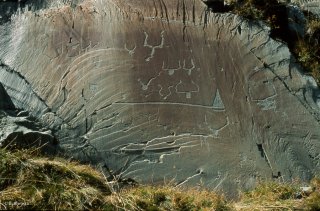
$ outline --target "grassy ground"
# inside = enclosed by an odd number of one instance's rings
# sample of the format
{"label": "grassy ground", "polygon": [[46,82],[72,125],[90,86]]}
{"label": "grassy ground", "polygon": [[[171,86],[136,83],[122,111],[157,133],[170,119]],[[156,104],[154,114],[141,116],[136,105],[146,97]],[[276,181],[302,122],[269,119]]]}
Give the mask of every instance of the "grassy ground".
{"label": "grassy ground", "polygon": [[104,174],[100,172],[88,165],[83,165],[76,162],[59,158],[49,158],[40,156],[36,150],[24,150],[11,152],[0,148],[0,210],[18,210],[22,209],[51,210],[144,210],[178,210],[185,211],[192,210],[196,211],[201,210],[215,210],[219,211],[238,210],[250,211],[257,210],[320,210],[320,179],[312,179],[310,186],[313,188],[308,192],[302,192],[299,187],[298,183],[289,184],[273,182],[263,183],[259,184],[254,190],[242,193],[239,201],[228,201],[221,195],[206,190],[200,191],[192,189],[183,190],[170,186],[144,186],[140,185],[132,186],[128,186],[119,190],[118,186],[123,186],[116,182],[108,182],[105,178]]}
{"label": "grassy ground", "polygon": [[27,150],[17,151],[13,153],[2,149],[0,149],[0,209],[45,209],[64,210],[68,209],[79,210],[96,207],[102,207],[104,203],[103,197],[112,193],[106,184],[103,175],[89,166],[83,165],[58,158],[52,159],[38,156],[36,151]]}

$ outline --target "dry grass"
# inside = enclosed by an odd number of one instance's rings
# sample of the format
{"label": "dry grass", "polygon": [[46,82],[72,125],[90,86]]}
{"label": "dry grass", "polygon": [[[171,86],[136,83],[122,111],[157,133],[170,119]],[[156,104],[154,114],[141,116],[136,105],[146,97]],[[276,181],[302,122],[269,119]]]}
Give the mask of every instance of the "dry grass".
{"label": "dry grass", "polygon": [[270,182],[261,182],[254,190],[242,193],[241,201],[234,206],[240,210],[246,211],[257,210],[294,210],[301,207],[301,201],[297,199],[297,196],[300,195],[300,190],[298,184],[293,183],[289,184],[288,183]]}
{"label": "dry grass", "polygon": [[12,209],[16,210],[20,209],[51,210],[158,210],[230,210],[222,196],[208,191],[185,190],[183,191],[173,187],[162,187],[142,186],[123,189],[119,192],[114,191],[114,187],[120,185],[116,182],[107,182],[103,174],[87,165],[82,165],[76,162],[66,160],[59,158],[54,158],[50,159],[39,155],[37,151],[25,150],[10,152],[0,148],[0,209]]}
{"label": "dry grass", "polygon": [[243,193],[240,201],[234,204],[235,209],[240,211],[251,211],[255,210],[259,211],[268,210],[291,211],[295,210],[316,211],[320,211],[320,179],[316,177],[310,181],[309,191],[302,191],[298,182],[290,183],[268,182],[263,182],[257,185],[255,189],[251,191]]}
{"label": "dry grass", "polygon": [[288,183],[268,182],[258,184],[254,190],[242,193],[241,199],[237,202],[226,201],[223,196],[207,190],[200,191],[193,189],[179,189],[172,186],[145,186],[127,187],[119,190],[120,184],[117,182],[107,182],[104,175],[90,166],[77,163],[59,158],[48,158],[40,156],[37,151],[25,150],[10,152],[0,148],[0,210],[22,210],[102,210],[137,211],[144,210],[148,211],[157,210],[172,210],[183,211],[214,210],[218,211],[239,210],[251,211],[252,210],[295,210],[299,208],[312,211],[320,210],[320,179],[315,178],[311,182],[312,191],[306,194],[300,191],[298,183],[286,184]]}
{"label": "dry grass", "polygon": [[319,86],[320,84],[320,29],[320,20],[319,18],[315,16],[309,15],[308,18],[306,26],[306,33],[303,38],[301,38],[297,41],[292,49],[293,52],[296,56],[298,61],[303,67],[306,71],[306,72],[310,74],[314,77],[318,84]]}
{"label": "dry grass", "polygon": [[231,205],[227,203],[223,196],[217,194],[209,191],[199,191],[191,189],[186,190],[182,190],[172,187],[167,186],[165,187],[141,186],[139,187],[131,188],[121,192],[121,197],[114,197],[112,204],[115,204],[119,207],[125,208],[127,210],[170,210],[193,211],[204,210],[211,210],[224,211],[233,210]]}
{"label": "dry grass", "polygon": [[76,210],[89,209],[95,207],[102,207],[104,204],[103,197],[111,192],[105,181],[104,176],[89,166],[61,159],[52,159],[35,156],[36,151],[27,150],[17,151],[12,153],[2,149],[1,148],[0,153],[1,158],[0,163],[0,209],[39,209],[62,210]]}
{"label": "dry grass", "polygon": [[292,49],[296,56],[298,61],[302,66],[306,72],[307,73],[313,76],[318,84],[319,86],[320,84],[320,47],[313,42],[313,41],[301,39],[296,44],[294,49]]}
{"label": "dry grass", "polygon": [[231,2],[232,12],[246,18],[253,20],[265,21],[267,23],[273,28],[277,28],[280,27],[278,22],[282,18],[280,17],[284,15],[278,12],[281,12],[276,10],[280,7],[283,7],[284,5],[280,3],[276,0],[245,0],[241,1],[235,1]]}
{"label": "dry grass", "polygon": [[318,178],[313,178],[310,183],[313,190],[313,192],[305,199],[304,204],[305,207],[309,209],[308,210],[312,211],[316,211],[320,210],[320,179]]}

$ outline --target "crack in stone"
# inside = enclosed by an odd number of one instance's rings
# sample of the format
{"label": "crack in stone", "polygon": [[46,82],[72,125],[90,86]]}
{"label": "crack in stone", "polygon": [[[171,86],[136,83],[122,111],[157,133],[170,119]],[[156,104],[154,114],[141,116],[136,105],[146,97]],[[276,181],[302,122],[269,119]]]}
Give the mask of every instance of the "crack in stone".
{"label": "crack in stone", "polygon": [[23,75],[17,71],[9,67],[8,65],[4,64],[2,60],[0,58],[0,67],[2,67],[5,71],[14,73],[14,74],[25,82],[31,89],[33,93],[31,94],[34,94],[40,102],[46,106],[48,110],[43,112],[50,112],[51,110],[50,108],[42,98],[31,88],[33,86],[28,82],[30,81],[27,81]]}
{"label": "crack in stone", "polygon": [[277,74],[276,73],[274,69],[262,59],[257,56],[252,50],[251,52],[267,69],[268,69],[274,74],[276,79],[277,79],[281,82],[291,95],[293,95],[306,109],[316,121],[320,124],[320,114],[316,111],[310,107],[310,105],[306,102],[305,102],[298,96],[296,94],[289,86],[282,77]]}
{"label": "crack in stone", "polygon": [[[40,115],[44,116],[42,115],[49,113],[55,114],[54,115],[56,119],[57,117],[57,121],[61,122],[61,124],[64,124],[65,123],[63,119],[60,117],[54,112],[52,110],[46,103],[45,100],[40,97],[37,92],[35,92],[30,83],[23,75],[9,66],[7,65],[0,59],[0,67],[9,73],[13,73],[15,77],[17,77],[21,79],[30,89],[31,92],[32,90],[33,97],[34,95],[41,104],[46,108],[40,111],[39,109]],[[54,124],[50,129],[55,133],[58,131],[60,126]],[[35,110],[30,110],[30,107],[29,110],[30,113],[34,113],[34,114],[35,116],[34,117],[38,119],[41,117],[33,111]],[[22,107],[19,108],[22,109],[28,109],[28,108]],[[7,85],[3,84],[4,87],[6,87],[6,86]],[[8,87],[6,88],[10,89],[10,87]],[[45,126],[48,127],[48,125]],[[12,97],[11,95],[10,98]]]}

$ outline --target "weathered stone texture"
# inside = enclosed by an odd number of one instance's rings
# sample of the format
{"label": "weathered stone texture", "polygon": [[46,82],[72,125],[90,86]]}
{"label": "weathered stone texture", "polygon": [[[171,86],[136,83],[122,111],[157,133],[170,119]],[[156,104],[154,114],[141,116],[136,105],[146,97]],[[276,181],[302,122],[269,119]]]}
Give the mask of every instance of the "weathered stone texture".
{"label": "weathered stone texture", "polygon": [[19,113],[19,116],[15,115],[12,111],[10,112],[0,111],[0,129],[1,127],[0,136],[0,146],[3,147],[21,149],[29,148],[33,147],[34,148],[38,148],[43,150],[43,152],[52,154],[57,152],[58,150],[56,141],[50,130],[46,131],[42,129],[40,124],[35,123],[33,119],[26,115],[20,115],[23,113]]}
{"label": "weathered stone texture", "polygon": [[134,0],[107,0],[103,1],[86,1],[73,8],[67,6],[16,15],[10,23],[0,26],[0,58],[3,64],[0,68],[0,81],[17,107],[27,110],[52,128],[62,147],[76,157],[104,165],[125,177],[131,177],[139,181],[153,183],[173,181],[178,185],[192,185],[201,184],[209,188],[231,190],[230,187],[250,188],[259,177],[269,178],[281,175],[286,180],[297,177],[307,180],[319,171],[320,125],[318,88],[311,85],[314,81],[302,75],[285,45],[270,38],[268,27],[251,23],[235,15],[209,13],[201,0],[162,0],[156,1]]}
{"label": "weathered stone texture", "polygon": [[318,0],[292,0],[291,2],[295,3],[301,6],[301,8],[307,11],[309,11],[313,13],[313,14],[320,15],[320,1]]}

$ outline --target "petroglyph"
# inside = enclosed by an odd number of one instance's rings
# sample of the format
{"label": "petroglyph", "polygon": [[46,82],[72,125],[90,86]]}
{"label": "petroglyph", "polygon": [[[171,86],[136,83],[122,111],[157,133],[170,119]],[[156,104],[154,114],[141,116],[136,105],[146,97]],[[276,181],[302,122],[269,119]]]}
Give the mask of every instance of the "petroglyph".
{"label": "petroglyph", "polygon": [[96,84],[89,84],[89,88],[92,94],[94,94],[98,92],[98,85]]}
{"label": "petroglyph", "polygon": [[192,80],[191,79],[191,84],[186,84],[180,80],[178,84],[175,87],[175,89],[176,93],[181,94],[185,94],[186,96],[186,98],[190,99],[192,95],[192,93],[198,93],[200,89],[198,85]]}
{"label": "petroglyph", "polygon": [[[178,65],[178,67],[171,68],[167,67],[165,69],[165,64],[163,61],[162,69],[168,73],[168,75],[173,76],[177,71],[182,70],[186,71],[189,76],[191,76],[192,72],[192,71],[196,69],[196,67],[194,63],[194,60],[192,59],[190,59],[190,63],[191,67],[187,67],[186,61],[184,58],[183,62],[183,66],[181,66],[181,62],[179,59],[177,67]],[[197,68],[198,73],[200,70],[200,68]]]}
{"label": "petroglyph", "polygon": [[[186,65],[186,60],[184,60],[183,65],[183,70],[187,71],[189,76],[191,76],[193,70],[196,68],[194,63],[193,59],[190,60],[191,64],[191,67],[187,68]],[[199,69],[198,70],[199,72]]]}
{"label": "petroglyph", "polygon": [[171,97],[172,93],[171,89],[175,88],[174,87],[172,84],[172,86],[168,86],[167,89],[169,91],[168,94],[163,93],[163,87],[159,84],[158,83],[159,88],[160,86],[159,95],[164,98],[161,99],[166,100],[170,95]]}
{"label": "petroglyph", "polygon": [[274,97],[269,97],[271,98],[267,98],[263,100],[259,100],[257,101],[257,105],[259,105],[260,106],[262,110],[266,111],[267,110],[275,110],[276,108],[276,99],[275,101]]}
{"label": "petroglyph", "polygon": [[149,36],[147,32],[144,32],[145,37],[144,44],[143,46],[151,49],[150,55],[144,60],[147,62],[149,62],[154,56],[157,48],[158,49],[162,49],[164,45],[164,35],[165,31],[162,31],[160,34],[161,40],[160,44],[155,46],[153,46],[149,44],[148,45],[148,40]]}
{"label": "petroglyph", "polygon": [[163,61],[162,69],[165,71],[167,71],[168,75],[173,76],[175,72],[176,71],[180,70],[182,67],[181,68],[181,63],[179,59],[178,63],[178,67],[174,68],[165,68],[165,62]]}
{"label": "petroglyph", "polygon": [[143,91],[147,91],[148,90],[150,85],[151,85],[153,81],[157,79],[161,74],[161,72],[158,72],[160,73],[156,76],[149,79],[147,83],[144,83],[139,77],[138,81],[140,84]]}
{"label": "petroglyph", "polygon": [[[191,59],[190,62],[191,67],[187,67],[186,61],[184,59],[182,67],[180,60],[178,62],[177,67],[169,68],[165,66],[165,62],[162,63],[162,70],[156,75],[158,76],[153,77],[146,82],[143,82],[141,78],[137,79],[143,91],[147,91],[151,85],[154,89],[158,88],[159,97],[164,100],[167,100],[170,96],[174,97],[173,94],[184,95],[186,99],[191,99],[193,95],[200,92],[200,87],[192,78],[197,78],[191,75],[192,71],[196,69],[193,59]],[[177,77],[171,77],[167,78],[167,76],[173,76],[178,73],[187,76],[182,80]]]}
{"label": "petroglyph", "polygon": [[230,125],[230,121],[228,116],[227,115],[226,120],[225,126],[224,124],[221,128],[217,129],[212,129],[212,131],[215,137],[217,138],[219,135],[219,133]]}
{"label": "petroglyph", "polygon": [[[101,67],[104,62],[104,56],[112,51],[123,51],[120,49],[115,49],[110,48],[106,49],[98,49],[90,51],[79,56],[75,59],[72,62],[67,68],[65,72],[62,77],[60,84],[60,90],[62,90],[65,86],[65,80],[68,76],[70,72],[78,71],[80,74],[82,71],[86,71],[86,70],[89,66],[100,67]],[[81,76],[81,75],[78,74],[77,76],[79,80]]]}
{"label": "petroglyph", "polygon": [[275,110],[276,108],[276,100],[277,92],[275,86],[272,81],[267,78],[265,71],[259,70],[255,70],[249,77],[248,88],[249,94],[251,101],[256,102],[259,107],[264,111],[269,110]]}
{"label": "petroglyph", "polygon": [[215,97],[213,101],[213,108],[218,109],[223,109],[221,110],[225,109],[225,107],[222,100],[218,89],[216,91]]}
{"label": "petroglyph", "polygon": [[127,52],[128,50],[129,55],[132,56],[134,55],[132,54],[134,54],[137,47],[136,44],[132,49],[128,49],[127,46],[127,45],[126,42],[124,47]]}
{"label": "petroglyph", "polygon": [[212,109],[213,111],[220,112],[224,112],[224,110],[214,108],[212,105],[210,106],[203,105],[197,104],[184,103],[168,102],[116,102],[113,104],[122,105],[159,105],[176,106],[182,106],[191,107],[207,109]]}

